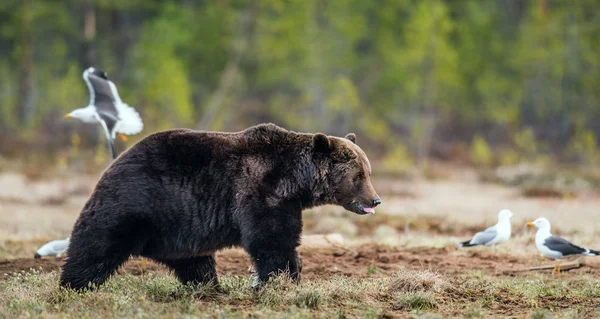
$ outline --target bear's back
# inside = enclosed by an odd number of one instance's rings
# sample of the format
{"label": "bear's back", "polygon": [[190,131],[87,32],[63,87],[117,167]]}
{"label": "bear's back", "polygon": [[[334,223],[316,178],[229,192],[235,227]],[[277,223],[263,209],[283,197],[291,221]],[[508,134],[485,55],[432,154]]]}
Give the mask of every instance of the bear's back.
{"label": "bear's back", "polygon": [[[193,180],[201,180],[203,184],[226,180],[239,180],[242,176],[239,171],[246,170],[249,162],[256,163],[260,165],[269,166],[278,159],[278,154],[284,148],[288,148],[296,142],[295,134],[272,124],[261,124],[239,132],[225,132],[199,131],[188,129],[175,129],[152,134],[143,139],[126,151],[122,153],[104,173],[101,182],[115,183],[115,178],[122,183],[129,182],[129,187],[142,187],[155,181],[162,183],[177,181],[180,185]],[[252,167],[262,172],[261,167]]]}
{"label": "bear's back", "polygon": [[195,156],[209,152],[213,155],[245,153],[249,154],[277,148],[290,139],[290,132],[273,124],[260,124],[238,132],[199,131],[188,129],[175,129],[151,134],[123,153],[122,157],[132,159],[140,159],[149,156],[191,158],[202,159]]}

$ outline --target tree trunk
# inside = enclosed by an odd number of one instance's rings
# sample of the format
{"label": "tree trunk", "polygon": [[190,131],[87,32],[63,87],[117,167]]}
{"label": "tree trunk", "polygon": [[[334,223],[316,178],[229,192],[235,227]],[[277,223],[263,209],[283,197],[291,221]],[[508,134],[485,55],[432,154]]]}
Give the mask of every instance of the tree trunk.
{"label": "tree trunk", "polygon": [[93,5],[92,0],[85,0],[83,4],[84,32],[83,58],[84,68],[95,65],[96,61],[96,55],[94,42],[96,37],[96,19],[95,10]]}
{"label": "tree trunk", "polygon": [[20,33],[21,45],[20,64],[19,111],[19,119],[22,126],[29,127],[33,124],[35,110],[34,89],[34,72],[32,27],[33,17],[33,5],[32,0],[21,0],[21,24]]}
{"label": "tree trunk", "polygon": [[221,76],[218,87],[214,93],[210,97],[203,116],[201,120],[196,125],[197,130],[206,130],[210,129],[226,97],[233,87],[239,71],[239,65],[243,56],[247,50],[249,45],[250,40],[253,36],[254,28],[256,23],[257,13],[257,6],[251,2],[240,16],[239,26],[232,42],[232,52]]}

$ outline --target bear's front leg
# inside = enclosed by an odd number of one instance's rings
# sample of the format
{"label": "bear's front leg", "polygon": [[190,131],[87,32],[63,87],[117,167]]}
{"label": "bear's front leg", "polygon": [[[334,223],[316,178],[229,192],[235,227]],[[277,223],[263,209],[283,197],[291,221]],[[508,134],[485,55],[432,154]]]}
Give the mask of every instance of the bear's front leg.
{"label": "bear's front leg", "polygon": [[289,205],[287,210],[277,209],[259,214],[254,214],[253,219],[244,224],[241,230],[242,234],[242,245],[253,259],[256,269],[257,277],[253,285],[256,288],[267,282],[272,277],[284,273],[289,275],[294,282],[299,282],[300,278],[299,261],[298,255],[296,249],[299,244],[300,235],[302,227],[301,215],[301,210],[298,205],[297,209],[290,210]]}
{"label": "bear's front leg", "polygon": [[252,286],[255,288],[259,288],[269,280],[269,278],[282,274],[288,274],[294,283],[298,283],[300,279],[300,273],[296,251],[286,252],[278,250],[273,250],[269,249],[255,252],[250,254],[252,257],[256,266],[257,273]]}

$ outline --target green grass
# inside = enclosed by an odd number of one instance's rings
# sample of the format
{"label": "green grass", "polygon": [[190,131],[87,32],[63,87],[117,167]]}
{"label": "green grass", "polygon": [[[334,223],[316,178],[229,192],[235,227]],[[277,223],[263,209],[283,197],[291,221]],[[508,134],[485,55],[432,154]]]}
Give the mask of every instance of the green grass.
{"label": "green grass", "polygon": [[180,285],[173,277],[166,274],[151,274],[140,277],[129,275],[117,275],[95,291],[79,293],[59,288],[57,284],[58,276],[57,272],[45,273],[34,271],[18,273],[0,282],[0,317],[30,317],[58,315],[62,317],[177,317],[185,316],[202,317],[245,317],[249,315],[263,317],[310,318],[315,317],[336,317],[341,314],[356,316],[372,316],[369,309],[377,308],[377,301],[370,296],[383,289],[384,280],[376,280],[368,282],[349,278],[337,277],[321,282],[307,282],[300,285],[295,285],[285,278],[277,278],[261,291],[258,292],[251,288],[252,279],[233,276],[225,276],[220,280],[224,292],[218,292],[214,288],[205,286],[193,287]]}
{"label": "green grass", "polygon": [[434,316],[450,316],[483,318],[499,314],[533,318],[554,317],[592,317],[600,315],[600,281],[586,274],[574,275],[558,279],[540,274],[531,274],[531,278],[491,277],[480,275],[445,276],[431,271],[401,271],[392,276],[371,276],[363,278],[336,277],[305,281],[297,286],[284,277],[276,278],[260,291],[251,289],[251,277],[221,276],[222,292],[207,286],[192,287],[180,285],[171,275],[164,273],[147,274],[143,276],[117,275],[96,290],[82,293],[58,288],[58,272],[45,273],[32,271],[11,275],[0,281],[0,318],[30,317],[139,318],[197,318],[240,318],[244,317],[267,318],[378,318],[391,315]]}
{"label": "green grass", "polygon": [[417,310],[421,311],[434,309],[438,306],[437,302],[434,297],[431,293],[417,292],[410,293],[409,291],[404,293],[400,293],[395,296],[396,302],[393,307],[396,310]]}

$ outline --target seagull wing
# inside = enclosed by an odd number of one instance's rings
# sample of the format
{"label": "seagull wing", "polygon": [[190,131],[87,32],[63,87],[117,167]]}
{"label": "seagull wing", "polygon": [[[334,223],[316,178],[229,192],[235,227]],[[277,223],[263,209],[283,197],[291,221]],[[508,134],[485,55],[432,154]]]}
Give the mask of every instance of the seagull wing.
{"label": "seagull wing", "polygon": [[52,246],[52,250],[57,253],[63,252],[64,251],[68,248],[69,242],[69,240],[59,240],[51,242]]}
{"label": "seagull wing", "polygon": [[554,236],[549,236],[551,237],[546,238],[543,244],[549,249],[555,251],[562,253],[563,256],[572,255],[579,255],[588,252],[588,250],[584,248],[577,246],[562,238]]}
{"label": "seagull wing", "polygon": [[48,256],[51,252],[52,250],[51,245],[52,247],[51,243],[46,243],[35,252],[41,256]]}
{"label": "seagull wing", "polygon": [[[104,129],[109,146],[113,159],[117,159],[116,158],[118,154],[117,154],[114,142],[114,128],[117,120],[113,118],[115,117],[103,116],[99,113],[95,113],[94,116]],[[110,124],[110,129],[109,127]]]}
{"label": "seagull wing", "polygon": [[115,107],[112,103],[109,107],[105,102],[101,102],[99,106],[96,107],[96,111],[102,122],[106,125],[106,129],[111,138],[114,139],[115,137],[115,127],[119,121],[119,119],[116,114],[109,111],[110,107]]}
{"label": "seagull wing", "polygon": [[56,246],[58,241],[55,240],[55,241],[48,242],[38,249],[37,253],[42,256],[52,256],[57,254],[57,251]]}
{"label": "seagull wing", "polygon": [[132,107],[124,103],[121,99],[119,95],[116,87],[113,82],[107,81],[110,87],[112,94],[115,98],[115,106],[118,113],[119,122],[116,131],[125,134],[129,135],[136,134],[142,131],[143,127],[143,123],[141,118],[138,112]]}
{"label": "seagull wing", "polygon": [[83,72],[83,78],[88,88],[90,95],[90,105],[94,105],[99,112],[110,113],[115,115],[113,116],[117,116],[117,111],[115,105],[115,97],[114,97],[108,80],[104,79],[93,73],[94,69],[93,68],[89,68]]}
{"label": "seagull wing", "polygon": [[485,245],[492,241],[492,240],[496,238],[497,234],[496,226],[492,226],[488,228],[481,232],[476,233],[470,242],[471,244],[476,245]]}

